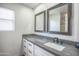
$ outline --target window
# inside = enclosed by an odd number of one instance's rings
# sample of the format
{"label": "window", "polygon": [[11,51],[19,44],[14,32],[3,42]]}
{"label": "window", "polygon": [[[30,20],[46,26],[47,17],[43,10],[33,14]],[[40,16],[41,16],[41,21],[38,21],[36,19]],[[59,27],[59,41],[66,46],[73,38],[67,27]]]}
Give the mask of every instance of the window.
{"label": "window", "polygon": [[15,28],[14,24],[15,26],[15,14],[13,10],[8,9],[0,7],[0,31],[13,31]]}

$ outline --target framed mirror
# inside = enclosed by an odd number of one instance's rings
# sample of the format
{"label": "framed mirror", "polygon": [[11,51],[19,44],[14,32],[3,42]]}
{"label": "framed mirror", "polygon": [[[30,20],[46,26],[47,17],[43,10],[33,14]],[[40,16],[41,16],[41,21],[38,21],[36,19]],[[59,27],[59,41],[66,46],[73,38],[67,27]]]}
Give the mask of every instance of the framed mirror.
{"label": "framed mirror", "polygon": [[70,3],[61,3],[53,7],[48,9],[47,12],[47,31],[51,33],[60,34],[71,35],[71,17],[72,13],[71,15],[72,11],[72,4]]}
{"label": "framed mirror", "polygon": [[42,12],[41,12],[35,15],[35,32],[44,32],[45,30],[45,11],[44,11]]}

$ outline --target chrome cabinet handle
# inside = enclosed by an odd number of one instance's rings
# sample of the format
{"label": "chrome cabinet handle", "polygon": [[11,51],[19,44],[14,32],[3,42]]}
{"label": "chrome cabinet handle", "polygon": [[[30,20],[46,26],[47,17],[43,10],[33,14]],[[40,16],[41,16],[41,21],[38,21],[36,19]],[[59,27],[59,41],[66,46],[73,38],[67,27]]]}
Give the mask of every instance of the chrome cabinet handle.
{"label": "chrome cabinet handle", "polygon": [[29,50],[28,49],[29,53],[33,53]]}
{"label": "chrome cabinet handle", "polygon": [[27,47],[25,46],[24,46],[25,48]]}
{"label": "chrome cabinet handle", "polygon": [[32,46],[30,43],[29,46]]}

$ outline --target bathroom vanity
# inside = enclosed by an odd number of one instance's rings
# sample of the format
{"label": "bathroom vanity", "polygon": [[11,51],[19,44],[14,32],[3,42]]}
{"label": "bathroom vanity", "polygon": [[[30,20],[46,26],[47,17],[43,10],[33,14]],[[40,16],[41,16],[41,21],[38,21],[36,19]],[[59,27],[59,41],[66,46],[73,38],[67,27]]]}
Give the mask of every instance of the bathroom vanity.
{"label": "bathroom vanity", "polygon": [[[57,40],[55,38],[47,37],[33,34],[29,34],[31,35],[23,35],[23,47],[24,55],[29,56],[79,56],[79,49],[75,48],[74,44],[75,46],[75,42],[63,40],[61,39],[58,40],[63,43],[57,43]],[[56,42],[54,41],[56,40]]]}

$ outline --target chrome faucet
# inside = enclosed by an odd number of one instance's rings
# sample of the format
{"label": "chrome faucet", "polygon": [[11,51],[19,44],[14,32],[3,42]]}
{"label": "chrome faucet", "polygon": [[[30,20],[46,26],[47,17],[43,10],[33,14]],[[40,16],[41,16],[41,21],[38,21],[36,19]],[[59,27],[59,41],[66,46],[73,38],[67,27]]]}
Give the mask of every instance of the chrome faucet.
{"label": "chrome faucet", "polygon": [[58,43],[59,42],[57,37],[55,37],[54,39],[53,37],[53,42],[56,43]]}
{"label": "chrome faucet", "polygon": [[53,42],[59,44],[63,44],[63,40],[62,40],[57,37],[55,37],[54,39],[53,37]]}

